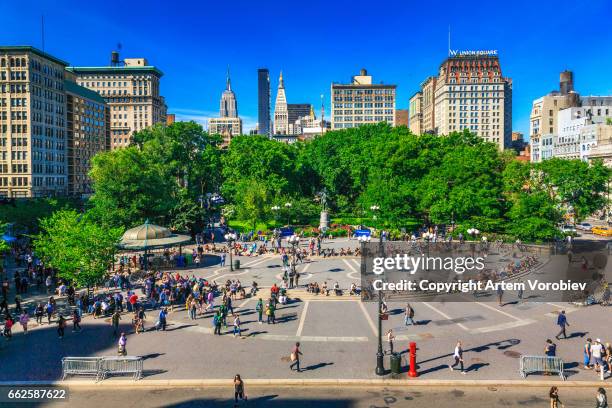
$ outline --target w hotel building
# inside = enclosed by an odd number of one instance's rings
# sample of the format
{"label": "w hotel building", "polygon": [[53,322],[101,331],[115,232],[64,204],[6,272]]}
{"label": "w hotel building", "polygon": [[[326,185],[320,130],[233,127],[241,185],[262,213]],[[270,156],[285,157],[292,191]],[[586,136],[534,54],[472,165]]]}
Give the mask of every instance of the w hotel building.
{"label": "w hotel building", "polygon": [[[411,123],[413,129],[420,127],[422,132],[445,135],[455,131],[462,131],[466,129],[487,141],[497,144],[501,150],[511,146],[512,120],[512,79],[503,76],[497,51],[465,51],[454,53],[440,65],[437,77],[426,80],[422,85],[422,95],[414,95],[422,98],[421,108],[423,112],[414,112],[413,117],[421,117],[422,122],[415,126]],[[426,94],[434,97],[425,101]],[[431,87],[434,91],[432,96],[430,92]]]}
{"label": "w hotel building", "polygon": [[120,64],[118,53],[113,52],[111,58],[111,65],[99,67],[68,67],[67,70],[75,74],[77,83],[100,94],[104,98],[110,109],[111,149],[129,146],[133,133],[158,123],[166,123],[167,109],[164,99],[160,94],[160,79],[164,74],[156,67],[148,65],[146,58],[127,58]]}

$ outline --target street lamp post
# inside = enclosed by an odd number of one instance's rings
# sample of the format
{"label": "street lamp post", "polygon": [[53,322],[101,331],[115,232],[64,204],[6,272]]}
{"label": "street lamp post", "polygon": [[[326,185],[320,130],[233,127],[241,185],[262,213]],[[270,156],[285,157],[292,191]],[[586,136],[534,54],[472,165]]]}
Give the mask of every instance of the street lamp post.
{"label": "street lamp post", "polygon": [[[481,232],[477,229],[475,228],[471,228],[467,230],[467,233],[471,236],[473,241],[476,241],[477,237],[480,233]],[[475,249],[476,243],[474,242],[471,243],[472,253],[472,257],[476,256],[475,255]]]}
{"label": "street lamp post", "polygon": [[288,212],[287,216],[288,218],[287,227],[291,226],[290,225],[290,220],[292,203],[288,202],[284,204],[284,205]]}
{"label": "street lamp post", "polygon": [[297,248],[298,246],[300,241],[300,237],[299,236],[294,234],[287,238],[288,243],[292,246],[292,260],[291,271],[294,278],[296,271],[296,260],[297,262],[296,255]]}
{"label": "street lamp post", "polygon": [[281,208],[277,205],[273,206],[272,205],[271,210],[272,210],[274,214],[275,222],[278,222],[277,215],[280,209]]}
{"label": "street lamp post", "polygon": [[[382,306],[383,302],[382,297],[382,290],[378,290],[378,346],[376,363],[376,374],[382,377],[385,373],[384,364],[383,360],[384,356],[382,344]],[[383,237],[382,230],[379,236],[379,256],[384,258]]]}
{"label": "street lamp post", "polygon": [[[385,374],[384,365],[384,356],[382,344],[382,306],[383,302],[382,297],[382,292],[380,289],[378,292],[378,348],[376,358],[376,369],[375,371],[377,375],[381,376]],[[383,233],[382,228],[379,233],[379,247],[378,249],[380,257],[384,257],[383,238]],[[376,214],[381,208],[377,205],[373,205],[369,207],[373,214],[373,219],[376,219]]]}
{"label": "street lamp post", "polygon": [[237,238],[236,234],[232,232],[229,232],[224,236],[228,244],[230,259],[230,270],[234,272],[233,266],[232,255],[233,249],[233,245]]}

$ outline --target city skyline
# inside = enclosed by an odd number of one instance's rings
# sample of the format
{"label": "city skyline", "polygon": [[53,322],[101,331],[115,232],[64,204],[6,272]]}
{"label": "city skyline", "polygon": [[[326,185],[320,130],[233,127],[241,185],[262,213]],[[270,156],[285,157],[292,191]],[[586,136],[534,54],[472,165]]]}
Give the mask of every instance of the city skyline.
{"label": "city skyline", "polygon": [[[606,52],[611,35],[601,26],[589,24],[589,41],[582,41],[585,24],[610,13],[611,6],[603,1],[591,3],[588,10],[578,9],[578,5],[564,3],[555,7],[555,19],[550,19],[547,4],[531,4],[529,15],[520,7],[487,6],[485,10],[478,7],[462,10],[454,5],[444,5],[434,22],[412,21],[410,17],[422,11],[423,5],[403,6],[395,1],[387,3],[385,18],[376,28],[360,25],[371,18],[367,14],[351,16],[352,25],[340,20],[345,13],[341,7],[315,2],[311,10],[300,12],[305,20],[317,18],[318,13],[325,13],[312,30],[302,30],[285,21],[290,13],[269,5],[269,20],[277,22],[274,30],[254,30],[241,23],[263,12],[256,5],[238,1],[235,31],[218,30],[228,12],[211,4],[205,8],[216,13],[200,13],[205,6],[193,4],[168,10],[162,15],[142,9],[140,15],[151,23],[134,29],[129,18],[115,15],[113,6],[103,10],[79,3],[79,7],[52,8],[39,1],[31,1],[32,8],[8,4],[6,29],[0,34],[0,43],[7,45],[29,45],[42,48],[41,15],[45,15],[45,51],[78,66],[105,65],[110,62],[110,52],[122,43],[121,58],[144,57],[164,72],[160,91],[166,98],[169,113],[175,113],[178,120],[194,120],[204,124],[208,118],[217,117],[219,84],[224,84],[227,64],[232,67],[232,87],[240,101],[245,134],[254,127],[257,120],[257,69],[263,67],[270,69],[272,99],[276,97],[279,73],[282,69],[292,100],[311,103],[319,116],[320,95],[325,94],[326,113],[330,102],[329,87],[332,82],[347,82],[361,67],[376,73],[376,81],[397,85],[397,109],[406,109],[411,95],[417,91],[423,78],[436,74],[448,53],[448,26],[451,26],[451,49],[498,49],[505,76],[513,78],[513,129],[529,135],[529,117],[532,101],[556,88],[559,72],[567,68],[575,72],[576,86],[583,95],[612,95],[612,79],[600,68],[612,64],[612,53]],[[519,24],[538,28],[517,36],[515,27]],[[490,21],[483,19],[487,14],[503,10],[503,16]],[[465,21],[467,17],[479,20],[477,32]],[[303,53],[306,42],[318,52]],[[234,41],[239,46],[229,49],[225,42]],[[179,11],[187,9],[194,11],[185,15]],[[66,24],[73,25],[73,30],[65,30]],[[227,41],[218,41],[221,34]],[[569,18],[573,24],[563,24]],[[157,25],[168,28],[156,30]]]}

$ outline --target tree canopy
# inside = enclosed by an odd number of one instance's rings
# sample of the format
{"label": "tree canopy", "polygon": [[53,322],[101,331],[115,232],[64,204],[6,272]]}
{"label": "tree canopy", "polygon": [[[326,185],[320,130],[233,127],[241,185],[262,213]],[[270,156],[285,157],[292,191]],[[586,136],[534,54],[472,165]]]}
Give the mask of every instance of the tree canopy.
{"label": "tree canopy", "polygon": [[42,220],[40,226],[41,231],[36,237],[34,242],[36,253],[44,260],[45,264],[57,269],[59,277],[83,287],[90,287],[101,282],[107,271],[108,267],[112,264],[118,243],[122,233],[122,229],[105,227],[95,222],[89,214],[80,213],[74,210],[59,210],[49,217]]}

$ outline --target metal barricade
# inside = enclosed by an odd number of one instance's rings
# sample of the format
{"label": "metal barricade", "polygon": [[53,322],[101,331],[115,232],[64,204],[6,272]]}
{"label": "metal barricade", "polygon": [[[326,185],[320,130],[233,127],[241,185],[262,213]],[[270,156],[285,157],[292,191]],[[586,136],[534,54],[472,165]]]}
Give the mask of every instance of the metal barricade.
{"label": "metal barricade", "polygon": [[62,370],[63,374],[62,381],[69,375],[76,375],[95,376],[97,382],[100,378],[102,357],[64,357],[62,360]]}
{"label": "metal barricade", "polygon": [[143,361],[142,357],[134,356],[117,356],[115,357],[104,357],[101,362],[100,375],[101,379],[105,379],[108,375],[115,375],[132,374],[134,380],[142,379],[143,367]]}
{"label": "metal barricade", "polygon": [[520,374],[522,378],[526,378],[527,375],[534,373],[551,373],[558,374],[562,380],[565,380],[564,369],[564,364],[563,360],[557,357],[539,356],[521,356],[520,363]]}

